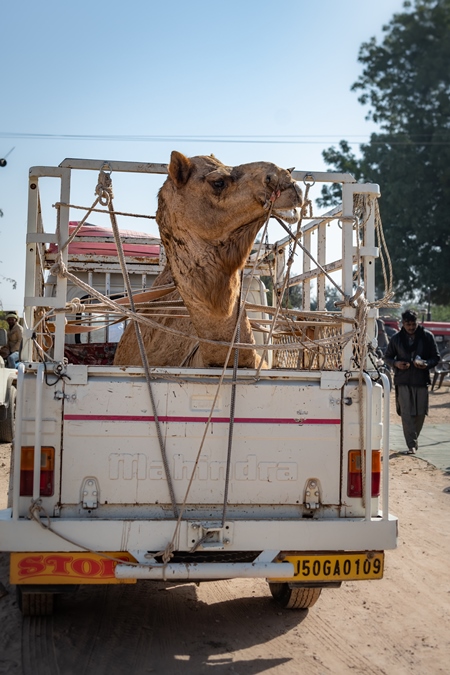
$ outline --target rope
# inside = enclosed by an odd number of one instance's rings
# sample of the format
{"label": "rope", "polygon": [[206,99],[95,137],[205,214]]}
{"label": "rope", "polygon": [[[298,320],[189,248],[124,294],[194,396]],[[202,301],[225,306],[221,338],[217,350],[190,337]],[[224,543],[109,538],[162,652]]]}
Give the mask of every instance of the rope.
{"label": "rope", "polygon": [[[237,374],[239,355],[239,350],[235,349],[234,354],[233,373],[230,404],[230,420],[228,430],[228,438],[227,459],[225,481],[222,522],[222,528],[225,527],[225,522],[226,518],[230,475],[231,457],[234,426],[235,408],[236,396]],[[238,305],[239,309],[238,316],[238,324],[236,334],[236,339],[239,340],[240,332],[240,324],[239,320],[241,307],[243,280],[243,274],[241,270],[240,290],[239,292]]]}
{"label": "rope", "polygon": [[[126,212],[116,211],[114,209],[114,214],[124,216],[137,218],[150,219],[156,219],[156,216]],[[87,207],[61,202],[57,202],[52,206],[57,209],[64,207],[81,210],[86,210]],[[91,207],[89,210],[89,213],[94,212],[106,214],[110,213],[109,208],[108,210]],[[95,201],[98,203],[98,200]]]}
{"label": "rope", "polygon": [[[132,290],[122,244],[116,218],[114,212],[112,203],[113,197],[111,174],[101,169],[99,176],[99,180],[96,190],[100,203],[108,207],[120,264],[130,304],[130,308],[134,315],[136,315]],[[166,451],[158,416],[156,404],[151,383],[150,369],[139,323],[133,318],[134,325],[142,363],[144,370],[153,413],[158,440],[173,510],[175,518],[178,514],[175,494]]]}
{"label": "rope", "polygon": [[[235,348],[235,357],[241,347],[236,341],[242,317],[245,310],[245,303],[257,264],[257,260],[255,260],[250,276],[250,283],[248,284],[246,292],[240,306],[236,323],[228,348],[222,371],[219,380],[202,437],[190,478],[171,541],[166,548],[165,555],[169,560],[174,549],[174,544],[180,525],[190,491],[201,455],[208,430],[214,411],[216,402],[225,377],[227,365],[232,351]],[[269,203],[267,217],[264,232],[267,230],[268,223],[271,216],[274,201],[272,192],[272,197]],[[241,285],[240,294],[242,291],[242,278]],[[261,238],[260,248],[263,239]],[[235,387],[232,381],[232,387]]]}
{"label": "rope", "polygon": [[[50,518],[41,503],[40,499],[32,500],[28,512],[30,519],[37,523],[45,530],[50,532],[56,536],[72,545],[77,547],[87,552],[92,553],[106,559],[112,560],[130,566],[139,566],[141,563],[130,561],[123,561],[107,554],[85,546],[55,531],[52,527]],[[41,519],[40,514],[42,512],[47,521],[46,525]]]}
{"label": "rope", "polygon": [[[308,207],[311,208],[311,202],[308,198],[311,184],[305,183],[306,187],[305,192],[305,196],[300,213],[300,217],[297,223],[297,230],[287,264],[287,269],[283,284],[279,296],[274,284],[273,292],[277,299],[277,307],[273,321],[276,322],[279,314],[282,309],[283,297],[288,284],[290,274],[290,270],[294,260],[295,250],[301,235],[301,228],[304,216]],[[259,377],[265,353],[262,356],[261,361],[257,370],[257,377]],[[272,339],[273,331],[273,327],[272,325],[267,341],[268,343]],[[289,228],[287,228],[290,235],[292,238],[292,233]],[[271,214],[271,209],[269,213]]]}
{"label": "rope", "polygon": [[66,304],[66,311],[67,311],[72,314],[79,314],[84,312],[85,310],[85,306],[81,301],[79,298],[74,298],[73,300],[67,303]]}

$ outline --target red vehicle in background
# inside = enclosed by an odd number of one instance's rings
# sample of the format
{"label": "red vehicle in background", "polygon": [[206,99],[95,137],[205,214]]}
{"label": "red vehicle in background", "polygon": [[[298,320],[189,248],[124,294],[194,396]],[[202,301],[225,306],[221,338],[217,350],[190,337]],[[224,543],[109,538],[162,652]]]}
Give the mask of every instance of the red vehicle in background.
{"label": "red vehicle in background", "polygon": [[[450,322],[421,321],[420,324],[426,329],[433,333],[442,359],[445,360],[450,360]],[[394,333],[400,329],[401,325],[401,319],[390,317],[381,317],[385,324],[387,334],[390,339]]]}

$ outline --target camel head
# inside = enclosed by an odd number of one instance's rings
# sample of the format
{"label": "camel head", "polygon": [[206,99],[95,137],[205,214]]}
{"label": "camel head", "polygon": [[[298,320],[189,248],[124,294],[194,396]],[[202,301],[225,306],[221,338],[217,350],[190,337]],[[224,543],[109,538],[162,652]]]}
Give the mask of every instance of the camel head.
{"label": "camel head", "polygon": [[[211,305],[211,310],[229,314],[231,306],[226,300],[231,296],[220,287],[226,278],[231,279],[245,264],[259,230],[266,221],[270,206],[273,214],[290,223],[298,222],[303,194],[289,171],[267,162],[255,162],[233,167],[227,167],[213,156],[201,156],[189,158],[174,150],[171,155],[167,179],[159,192],[156,218],[169,263],[176,283],[182,293],[182,275],[193,274],[196,278],[194,285],[200,290],[202,284],[205,296],[204,300]],[[216,287],[220,295],[214,291]]]}
{"label": "camel head", "polygon": [[[188,310],[198,336],[224,341],[230,338],[236,323],[240,278],[239,272],[245,265],[257,235],[270,213],[290,223],[299,221],[302,193],[289,171],[267,162],[255,162],[232,167],[226,166],[213,156],[200,156],[189,158],[174,150],[171,155],[167,178],[159,192],[156,218],[167,257],[168,268]],[[200,348],[204,363],[209,365],[223,363],[223,350],[211,350],[203,344]],[[253,337],[246,317],[241,330],[242,341],[253,342]],[[242,365],[256,362],[254,355],[248,353],[241,356]]]}
{"label": "camel head", "polygon": [[302,203],[302,192],[293,179],[289,170],[281,169],[272,163],[264,162],[255,162],[233,167],[227,167],[213,156],[201,156],[189,158],[178,152],[173,151],[167,173],[170,175],[160,191],[157,219],[163,237],[167,232],[162,212],[166,204],[171,212],[171,226],[175,226],[174,220],[181,221],[179,226],[206,241],[225,241],[232,233],[241,228],[249,227],[255,235],[266,219],[269,206],[273,202],[273,214],[290,223],[296,223],[299,218],[299,209]]}

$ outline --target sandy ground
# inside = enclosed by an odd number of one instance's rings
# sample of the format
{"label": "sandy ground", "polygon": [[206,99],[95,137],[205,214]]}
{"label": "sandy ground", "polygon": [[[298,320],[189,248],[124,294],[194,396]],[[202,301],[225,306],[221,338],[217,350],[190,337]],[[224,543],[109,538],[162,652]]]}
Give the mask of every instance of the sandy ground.
{"label": "sandy ground", "polygon": [[[450,380],[447,379],[441,388],[429,392],[429,413],[425,421],[425,424],[450,424]],[[391,403],[390,407],[391,415],[391,424],[400,424],[400,419],[395,410],[395,398],[394,391],[391,392]]]}
{"label": "sandy ground", "polygon": [[[390,511],[399,517],[399,547],[386,553],[385,577],[382,581],[345,583],[341,588],[325,591],[311,610],[293,611],[280,609],[271,599],[265,581],[243,580],[181,585],[146,582],[132,586],[85,587],[75,594],[66,596],[53,617],[46,619],[22,619],[16,603],[14,589],[8,585],[7,555],[0,556],[0,579],[7,592],[0,599],[0,673],[12,675],[133,674],[195,675],[203,673],[254,675],[260,673],[330,675],[358,674],[413,675],[448,673],[450,659],[450,476],[415,457],[396,455],[390,461]],[[450,388],[446,387],[431,395],[429,423],[450,423]],[[4,445],[0,447],[0,502],[5,502],[9,447]],[[394,412],[393,423],[399,421]]]}

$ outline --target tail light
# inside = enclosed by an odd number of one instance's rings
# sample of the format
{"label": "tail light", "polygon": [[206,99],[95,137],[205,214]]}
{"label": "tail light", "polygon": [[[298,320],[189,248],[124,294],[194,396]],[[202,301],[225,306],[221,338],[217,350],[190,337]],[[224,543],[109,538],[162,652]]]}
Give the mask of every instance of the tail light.
{"label": "tail light", "polygon": [[[41,454],[40,489],[40,496],[51,496],[54,492],[54,455],[55,451],[53,447],[41,447]],[[20,496],[33,496],[34,459],[34,446],[23,446],[21,450],[20,492]]]}
{"label": "tail light", "polygon": [[[362,476],[361,461],[361,450],[350,450],[348,456],[348,484],[347,495],[350,497],[362,497],[362,481],[366,478]],[[381,471],[381,450],[374,450],[372,453],[371,497],[378,497],[380,493]]]}

